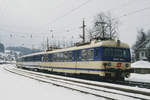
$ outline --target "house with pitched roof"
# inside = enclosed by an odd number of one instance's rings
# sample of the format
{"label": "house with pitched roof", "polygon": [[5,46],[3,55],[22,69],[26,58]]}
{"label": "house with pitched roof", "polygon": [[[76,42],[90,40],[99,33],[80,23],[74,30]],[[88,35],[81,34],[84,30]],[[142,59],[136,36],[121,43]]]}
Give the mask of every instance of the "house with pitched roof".
{"label": "house with pitched roof", "polygon": [[150,38],[147,38],[143,43],[136,47],[135,53],[134,57],[135,55],[135,61],[143,60],[148,61],[150,61]]}

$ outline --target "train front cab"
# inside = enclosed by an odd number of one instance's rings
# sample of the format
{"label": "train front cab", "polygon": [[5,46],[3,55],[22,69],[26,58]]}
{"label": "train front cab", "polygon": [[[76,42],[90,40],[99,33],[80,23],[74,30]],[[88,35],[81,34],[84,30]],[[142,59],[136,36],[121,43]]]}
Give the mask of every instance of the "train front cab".
{"label": "train front cab", "polygon": [[113,47],[103,47],[103,51],[101,52],[103,52],[102,61],[102,66],[103,66],[105,71],[104,76],[104,77],[108,79],[108,78],[118,80],[124,80],[125,77],[129,77],[130,76],[131,66],[131,62],[130,64],[131,60],[130,52],[129,48]]}

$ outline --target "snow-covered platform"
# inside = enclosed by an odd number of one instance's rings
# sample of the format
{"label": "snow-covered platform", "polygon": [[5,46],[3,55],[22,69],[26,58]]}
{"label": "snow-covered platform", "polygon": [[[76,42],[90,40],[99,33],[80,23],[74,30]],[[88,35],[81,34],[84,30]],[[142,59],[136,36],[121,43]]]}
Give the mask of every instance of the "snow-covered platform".
{"label": "snow-covered platform", "polygon": [[146,61],[138,61],[136,62],[131,64],[131,67],[134,68],[145,68],[150,69],[150,62]]}
{"label": "snow-covered platform", "polygon": [[131,73],[130,77],[125,79],[127,80],[139,82],[146,82],[150,83],[150,62],[146,61],[138,61],[136,62],[131,64],[131,66],[134,70],[134,73]]}
{"label": "snow-covered platform", "polygon": [[130,77],[125,79],[126,80],[138,82],[146,82],[150,83],[150,74],[141,74],[131,73]]}
{"label": "snow-covered platform", "polygon": [[146,61],[138,61],[136,62],[131,64],[131,68],[135,69],[134,70],[134,73],[145,74],[150,74],[150,62]]}

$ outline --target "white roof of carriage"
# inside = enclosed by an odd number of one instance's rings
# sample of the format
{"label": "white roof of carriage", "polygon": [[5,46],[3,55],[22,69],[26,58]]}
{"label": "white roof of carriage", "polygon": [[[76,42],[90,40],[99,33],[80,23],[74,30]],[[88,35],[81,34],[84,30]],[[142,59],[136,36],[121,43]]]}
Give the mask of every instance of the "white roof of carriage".
{"label": "white roof of carriage", "polygon": [[[48,53],[62,52],[76,50],[84,49],[89,48],[102,46],[106,47],[104,46],[109,47],[118,47],[117,45],[117,41],[111,40],[107,41],[99,41],[101,42],[92,41],[91,43],[84,45],[80,46],[76,46],[67,48],[60,49],[56,49],[52,51],[40,52],[26,55],[25,55],[21,57],[25,57],[30,56],[43,54]],[[129,45],[125,43],[121,42],[119,47],[123,48],[129,48]]]}

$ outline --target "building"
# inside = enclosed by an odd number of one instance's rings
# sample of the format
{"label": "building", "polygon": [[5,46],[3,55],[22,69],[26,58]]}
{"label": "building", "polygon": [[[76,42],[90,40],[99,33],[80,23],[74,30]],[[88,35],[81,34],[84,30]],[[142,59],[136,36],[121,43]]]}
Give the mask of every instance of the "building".
{"label": "building", "polygon": [[135,61],[143,60],[148,61],[150,62],[150,38],[146,40],[142,43],[142,44],[137,47],[136,48],[134,55]]}

